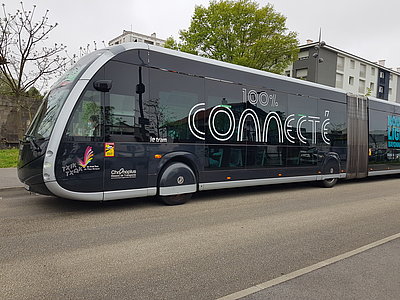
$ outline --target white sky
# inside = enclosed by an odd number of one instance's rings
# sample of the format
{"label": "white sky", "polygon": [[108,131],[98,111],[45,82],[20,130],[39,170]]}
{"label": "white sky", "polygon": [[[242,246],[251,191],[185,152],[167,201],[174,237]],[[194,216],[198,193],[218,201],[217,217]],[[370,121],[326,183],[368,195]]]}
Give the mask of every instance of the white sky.
{"label": "white sky", "polygon": [[[322,28],[322,38],[329,45],[372,61],[386,59],[386,67],[400,67],[400,41],[398,32],[400,28],[400,1],[396,0],[375,1],[369,0],[344,0],[326,1],[304,0],[300,1],[290,0],[257,0],[262,5],[272,3],[277,11],[283,13],[287,18],[287,26],[289,30],[298,32],[300,44],[304,44],[307,39],[318,40],[319,28]],[[54,43],[63,43],[68,46],[69,53],[79,53],[79,47],[89,43],[93,46],[93,40],[100,46],[103,39],[107,45],[108,41],[121,34],[124,29],[146,34],[157,33],[157,37],[165,39],[170,36],[177,38],[179,29],[188,29],[195,5],[207,5],[209,0],[116,0],[112,1],[98,0],[70,0],[66,1],[48,0],[23,0],[26,9],[32,9],[33,4],[37,4],[37,16],[41,17],[45,10],[49,9],[49,23],[59,23],[58,27],[51,34],[50,41]],[[19,0],[3,0],[8,12],[14,12],[19,6]]]}

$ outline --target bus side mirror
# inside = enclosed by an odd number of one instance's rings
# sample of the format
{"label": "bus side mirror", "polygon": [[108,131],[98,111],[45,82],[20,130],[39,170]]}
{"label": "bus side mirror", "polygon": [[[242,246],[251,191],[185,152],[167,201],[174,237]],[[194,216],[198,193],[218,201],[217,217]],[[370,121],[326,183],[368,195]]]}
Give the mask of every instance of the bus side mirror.
{"label": "bus side mirror", "polygon": [[145,85],[142,83],[140,83],[136,85],[136,93],[139,94],[143,94],[145,91]]}
{"label": "bus side mirror", "polygon": [[98,91],[103,92],[109,92],[111,90],[112,86],[112,81],[110,80],[98,80],[93,83],[94,88]]}

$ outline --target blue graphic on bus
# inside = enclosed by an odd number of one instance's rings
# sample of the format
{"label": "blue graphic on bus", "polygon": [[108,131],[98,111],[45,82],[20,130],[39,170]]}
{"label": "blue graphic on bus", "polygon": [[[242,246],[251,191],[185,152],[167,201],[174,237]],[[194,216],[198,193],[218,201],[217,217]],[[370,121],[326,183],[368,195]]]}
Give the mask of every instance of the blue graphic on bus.
{"label": "blue graphic on bus", "polygon": [[391,148],[400,148],[400,116],[388,116],[388,147]]}

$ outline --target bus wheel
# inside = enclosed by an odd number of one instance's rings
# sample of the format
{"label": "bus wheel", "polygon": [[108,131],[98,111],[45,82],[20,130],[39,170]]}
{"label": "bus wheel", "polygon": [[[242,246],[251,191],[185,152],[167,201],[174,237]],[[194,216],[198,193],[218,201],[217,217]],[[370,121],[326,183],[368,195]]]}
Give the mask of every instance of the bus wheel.
{"label": "bus wheel", "polygon": [[178,205],[186,203],[191,197],[193,193],[197,191],[197,182],[196,177],[194,173],[190,167],[183,163],[179,162],[174,162],[167,165],[163,170],[159,180],[159,190],[158,194],[161,201],[168,205]]}
{"label": "bus wheel", "polygon": [[[323,174],[338,174],[339,172],[339,167],[337,163],[335,162],[328,162],[324,168],[324,170]],[[319,182],[320,186],[327,188],[331,188],[332,187],[337,183],[338,179],[336,178],[330,178],[332,179],[328,179],[322,180]]]}
{"label": "bus wheel", "polygon": [[187,193],[189,194],[184,194],[165,196],[159,196],[160,199],[164,204],[169,205],[180,205],[185,203],[191,199],[192,195],[191,193]]}

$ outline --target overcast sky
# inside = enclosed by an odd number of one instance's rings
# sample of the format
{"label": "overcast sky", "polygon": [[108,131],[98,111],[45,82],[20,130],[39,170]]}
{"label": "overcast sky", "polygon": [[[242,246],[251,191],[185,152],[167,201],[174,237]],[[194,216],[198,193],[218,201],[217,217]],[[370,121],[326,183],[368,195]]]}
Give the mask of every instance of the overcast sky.
{"label": "overcast sky", "polygon": [[[304,44],[307,39],[318,40],[319,28],[322,28],[322,38],[327,44],[371,61],[386,59],[386,67],[400,67],[400,40],[399,36],[400,22],[400,1],[396,0],[375,1],[369,0],[348,0],[320,1],[304,0],[300,1],[290,0],[258,0],[259,5],[273,4],[276,11],[280,12],[287,17],[287,26],[289,30],[298,32],[300,44]],[[177,38],[179,30],[188,28],[195,5],[207,5],[209,0],[115,0],[111,1],[99,0],[70,0],[66,1],[46,0],[23,0],[26,9],[32,9],[33,4],[37,4],[37,16],[42,16],[45,10],[49,9],[49,23],[60,23],[50,36],[52,42],[63,43],[67,45],[69,53],[79,53],[79,47],[95,41],[99,44],[105,43],[121,34],[123,30],[130,30],[145,34],[157,33],[157,37],[165,39],[170,36]],[[18,8],[20,0],[2,0],[9,12],[13,12]]]}

